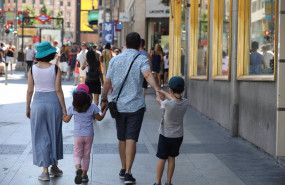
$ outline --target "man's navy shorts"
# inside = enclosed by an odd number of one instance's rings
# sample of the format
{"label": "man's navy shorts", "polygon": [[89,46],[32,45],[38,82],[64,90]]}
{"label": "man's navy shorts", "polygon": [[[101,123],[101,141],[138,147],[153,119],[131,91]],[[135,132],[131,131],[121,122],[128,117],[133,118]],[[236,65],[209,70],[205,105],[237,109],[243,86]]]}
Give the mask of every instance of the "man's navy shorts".
{"label": "man's navy shorts", "polygon": [[145,108],[144,108],[132,113],[119,113],[119,115],[116,119],[117,136],[118,140],[122,141],[129,140],[134,140],[137,142],[138,140],[141,127],[143,121],[144,111],[145,113]]}
{"label": "man's navy shorts", "polygon": [[160,134],[158,144],[158,148],[156,156],[161,159],[168,159],[168,157],[177,157],[179,154],[180,147],[182,143],[183,139],[183,137],[175,138],[168,138]]}

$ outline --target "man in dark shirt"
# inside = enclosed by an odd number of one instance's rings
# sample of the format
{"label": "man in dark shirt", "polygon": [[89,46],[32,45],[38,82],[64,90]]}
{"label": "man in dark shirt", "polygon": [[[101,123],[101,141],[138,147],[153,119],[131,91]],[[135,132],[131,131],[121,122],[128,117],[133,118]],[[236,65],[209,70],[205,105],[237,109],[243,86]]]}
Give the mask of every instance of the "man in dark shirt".
{"label": "man in dark shirt", "polygon": [[70,51],[70,57],[71,55],[70,64],[69,62],[70,67],[69,78],[71,78],[73,74],[73,72],[75,68],[76,59],[78,52],[77,46],[76,43],[73,43],[73,46]]}

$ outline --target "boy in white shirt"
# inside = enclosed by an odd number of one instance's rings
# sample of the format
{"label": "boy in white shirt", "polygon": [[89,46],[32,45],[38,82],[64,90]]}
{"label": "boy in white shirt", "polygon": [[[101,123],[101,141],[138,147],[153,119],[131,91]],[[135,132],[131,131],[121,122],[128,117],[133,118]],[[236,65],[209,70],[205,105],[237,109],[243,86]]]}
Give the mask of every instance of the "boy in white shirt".
{"label": "boy in white shirt", "polygon": [[161,185],[161,180],[164,170],[165,162],[168,161],[167,180],[165,181],[165,185],[172,185],[171,182],[175,167],[175,159],[179,154],[179,150],[183,140],[183,118],[186,112],[188,104],[187,99],[183,98],[182,94],[184,90],[184,79],[178,76],[176,76],[171,78],[168,84],[170,94],[162,90],[158,90],[158,92],[165,96],[167,99],[163,101],[157,97],[156,101],[160,104],[163,111],[163,116],[162,121],[160,125],[159,132],[160,136],[159,137],[157,154],[156,155],[159,159],[157,166],[157,179],[155,185]]}

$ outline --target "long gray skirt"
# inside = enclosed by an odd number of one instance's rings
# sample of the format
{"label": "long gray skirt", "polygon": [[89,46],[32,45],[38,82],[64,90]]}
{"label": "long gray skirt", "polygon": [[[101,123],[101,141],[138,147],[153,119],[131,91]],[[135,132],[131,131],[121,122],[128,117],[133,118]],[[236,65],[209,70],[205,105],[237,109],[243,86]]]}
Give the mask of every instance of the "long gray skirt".
{"label": "long gray skirt", "polygon": [[33,164],[42,167],[48,167],[51,165],[57,164],[59,159],[63,159],[63,151],[62,128],[62,110],[57,96],[55,92],[35,92],[32,103],[31,108],[31,115],[30,119],[31,125],[32,147],[33,155]]}

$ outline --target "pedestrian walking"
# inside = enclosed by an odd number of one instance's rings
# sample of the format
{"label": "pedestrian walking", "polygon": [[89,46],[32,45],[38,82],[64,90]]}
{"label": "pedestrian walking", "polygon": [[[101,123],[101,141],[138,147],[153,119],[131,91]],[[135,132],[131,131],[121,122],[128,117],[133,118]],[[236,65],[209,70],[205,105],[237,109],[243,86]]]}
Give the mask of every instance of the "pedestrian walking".
{"label": "pedestrian walking", "polygon": [[34,60],[36,52],[32,47],[32,45],[33,44],[29,43],[27,48],[25,49],[24,58],[24,62],[28,63],[27,64],[27,73],[32,66],[34,61]]}
{"label": "pedestrian walking", "polygon": [[12,41],[9,41],[9,45],[6,50],[5,52],[6,54],[6,61],[9,65],[10,63],[10,72],[12,76],[13,74],[13,64],[15,63],[14,54],[16,53],[16,49],[15,46],[12,45]]}
{"label": "pedestrian walking", "polygon": [[78,56],[77,54],[77,60],[79,61],[80,69],[79,67],[80,77],[80,82],[81,84],[85,83],[86,75],[86,69],[82,69],[83,64],[86,62],[86,56],[87,52],[88,52],[86,43],[84,41],[81,45],[81,50],[79,54]]}
{"label": "pedestrian walking", "polygon": [[[26,108],[26,114],[29,119],[30,117],[31,128],[33,159],[33,164],[43,168],[43,173],[37,178],[40,180],[47,181],[51,180],[49,175],[60,176],[64,173],[58,168],[58,160],[63,159],[63,150],[62,127],[62,115],[66,114],[66,110],[63,93],[61,85],[61,72],[56,65],[48,63],[56,56],[56,48],[50,45],[50,43],[45,41],[37,45],[37,50],[36,59],[38,63],[32,66],[28,76],[28,84]],[[48,167],[52,165],[49,172],[48,171]],[[32,96],[34,101],[31,103]],[[35,87],[35,93],[33,92]]]}
{"label": "pedestrian walking", "polygon": [[168,51],[164,57],[163,62],[164,60],[164,86],[167,86],[168,80],[169,65],[169,53]]}
{"label": "pedestrian walking", "polygon": [[[117,133],[117,137],[119,141],[119,150],[122,167],[119,174],[119,178],[123,178],[126,184],[130,183],[132,184],[136,182],[136,180],[132,175],[132,171],[131,171],[136,152],[136,143],[138,140],[141,127],[145,110],[145,101],[142,90],[143,77],[145,77],[148,83],[157,91],[158,87],[150,70],[149,62],[147,57],[139,54],[140,40],[140,35],[135,32],[127,34],[126,41],[127,48],[119,55],[111,59],[106,77],[104,80],[104,84],[101,101],[101,112],[108,106],[107,101],[107,95],[111,85],[113,86],[113,92],[111,96],[112,100],[112,104],[116,103],[118,114],[117,116],[113,115],[115,117]],[[115,107],[111,111],[116,112]],[[109,108],[111,112],[110,105]]]}
{"label": "pedestrian walking", "polygon": [[92,100],[89,94],[89,87],[85,84],[80,84],[73,92],[73,101],[72,106],[69,107],[66,115],[63,116],[63,121],[68,123],[71,119],[74,114],[74,160],[76,171],[75,183],[80,184],[83,182],[88,182],[89,180],[87,173],[89,167],[90,159],[90,155],[94,136],[93,123],[94,119],[101,121],[105,116],[107,109],[107,107],[103,110],[101,115],[99,114],[100,110],[96,104],[92,104]]}
{"label": "pedestrian walking", "polygon": [[100,63],[96,56],[96,52],[92,50],[90,50],[87,52],[86,59],[87,57],[87,62],[84,63],[82,67],[84,70],[87,66],[87,72],[85,84],[89,87],[89,92],[92,98],[92,94],[94,94],[94,102],[97,106],[99,103],[99,96],[101,93],[101,81],[103,85],[104,84],[103,73],[102,74]]}
{"label": "pedestrian walking", "polygon": [[183,98],[182,94],[184,90],[184,81],[182,77],[175,76],[170,79],[169,84],[169,90],[170,94],[162,90],[157,91],[167,98],[163,101],[159,98],[155,98],[160,105],[163,110],[163,117],[160,125],[159,132],[159,137],[157,153],[156,155],[159,159],[157,166],[157,179],[155,185],[161,185],[161,181],[166,161],[168,161],[167,178],[164,185],[172,185],[172,177],[174,173],[175,165],[175,159],[179,154],[179,150],[183,140],[183,118],[188,106],[187,99]]}
{"label": "pedestrian walking", "polygon": [[161,64],[163,61],[163,55],[161,47],[159,44],[156,44],[155,47],[153,54],[151,56],[152,66],[152,70],[154,73],[154,77],[158,85],[161,86],[161,82],[160,73]]}
{"label": "pedestrian walking", "polygon": [[[150,61],[150,56],[145,48],[145,40],[143,39],[141,39],[140,47],[139,52],[142,56],[143,55],[147,56],[147,57],[149,60],[150,69],[152,69],[152,65]],[[148,85],[146,80],[145,77],[142,85],[144,98],[146,95],[146,91],[148,87]]]}
{"label": "pedestrian walking", "polygon": [[55,40],[53,42],[53,47],[57,48],[56,49],[56,57],[55,55],[54,59],[51,60],[50,63],[56,65],[58,65],[58,61],[60,60],[60,48],[58,46],[58,42],[59,41]]}
{"label": "pedestrian walking", "polygon": [[4,48],[4,43],[1,43],[0,52],[0,75],[2,76],[5,72],[5,52],[3,48]]}
{"label": "pedestrian walking", "polygon": [[75,70],[74,79],[74,86],[77,86],[77,82],[80,81],[79,76],[79,71],[80,65],[78,60],[76,60],[75,68],[74,72]]}
{"label": "pedestrian walking", "polygon": [[75,69],[76,60],[78,52],[77,46],[76,43],[73,43],[72,47],[69,53],[70,57],[69,68],[70,66],[69,76],[69,80],[73,75],[73,73]]}
{"label": "pedestrian walking", "polygon": [[109,61],[111,60],[113,56],[110,43],[107,43],[105,46],[104,50],[101,52],[100,61],[103,65],[103,74],[105,78],[108,70],[109,65]]}
{"label": "pedestrian walking", "polygon": [[60,56],[58,64],[58,66],[60,69],[62,73],[62,79],[63,81],[66,77],[67,79],[68,64],[68,60],[69,56],[68,47],[67,47],[64,45],[62,45],[60,52]]}

